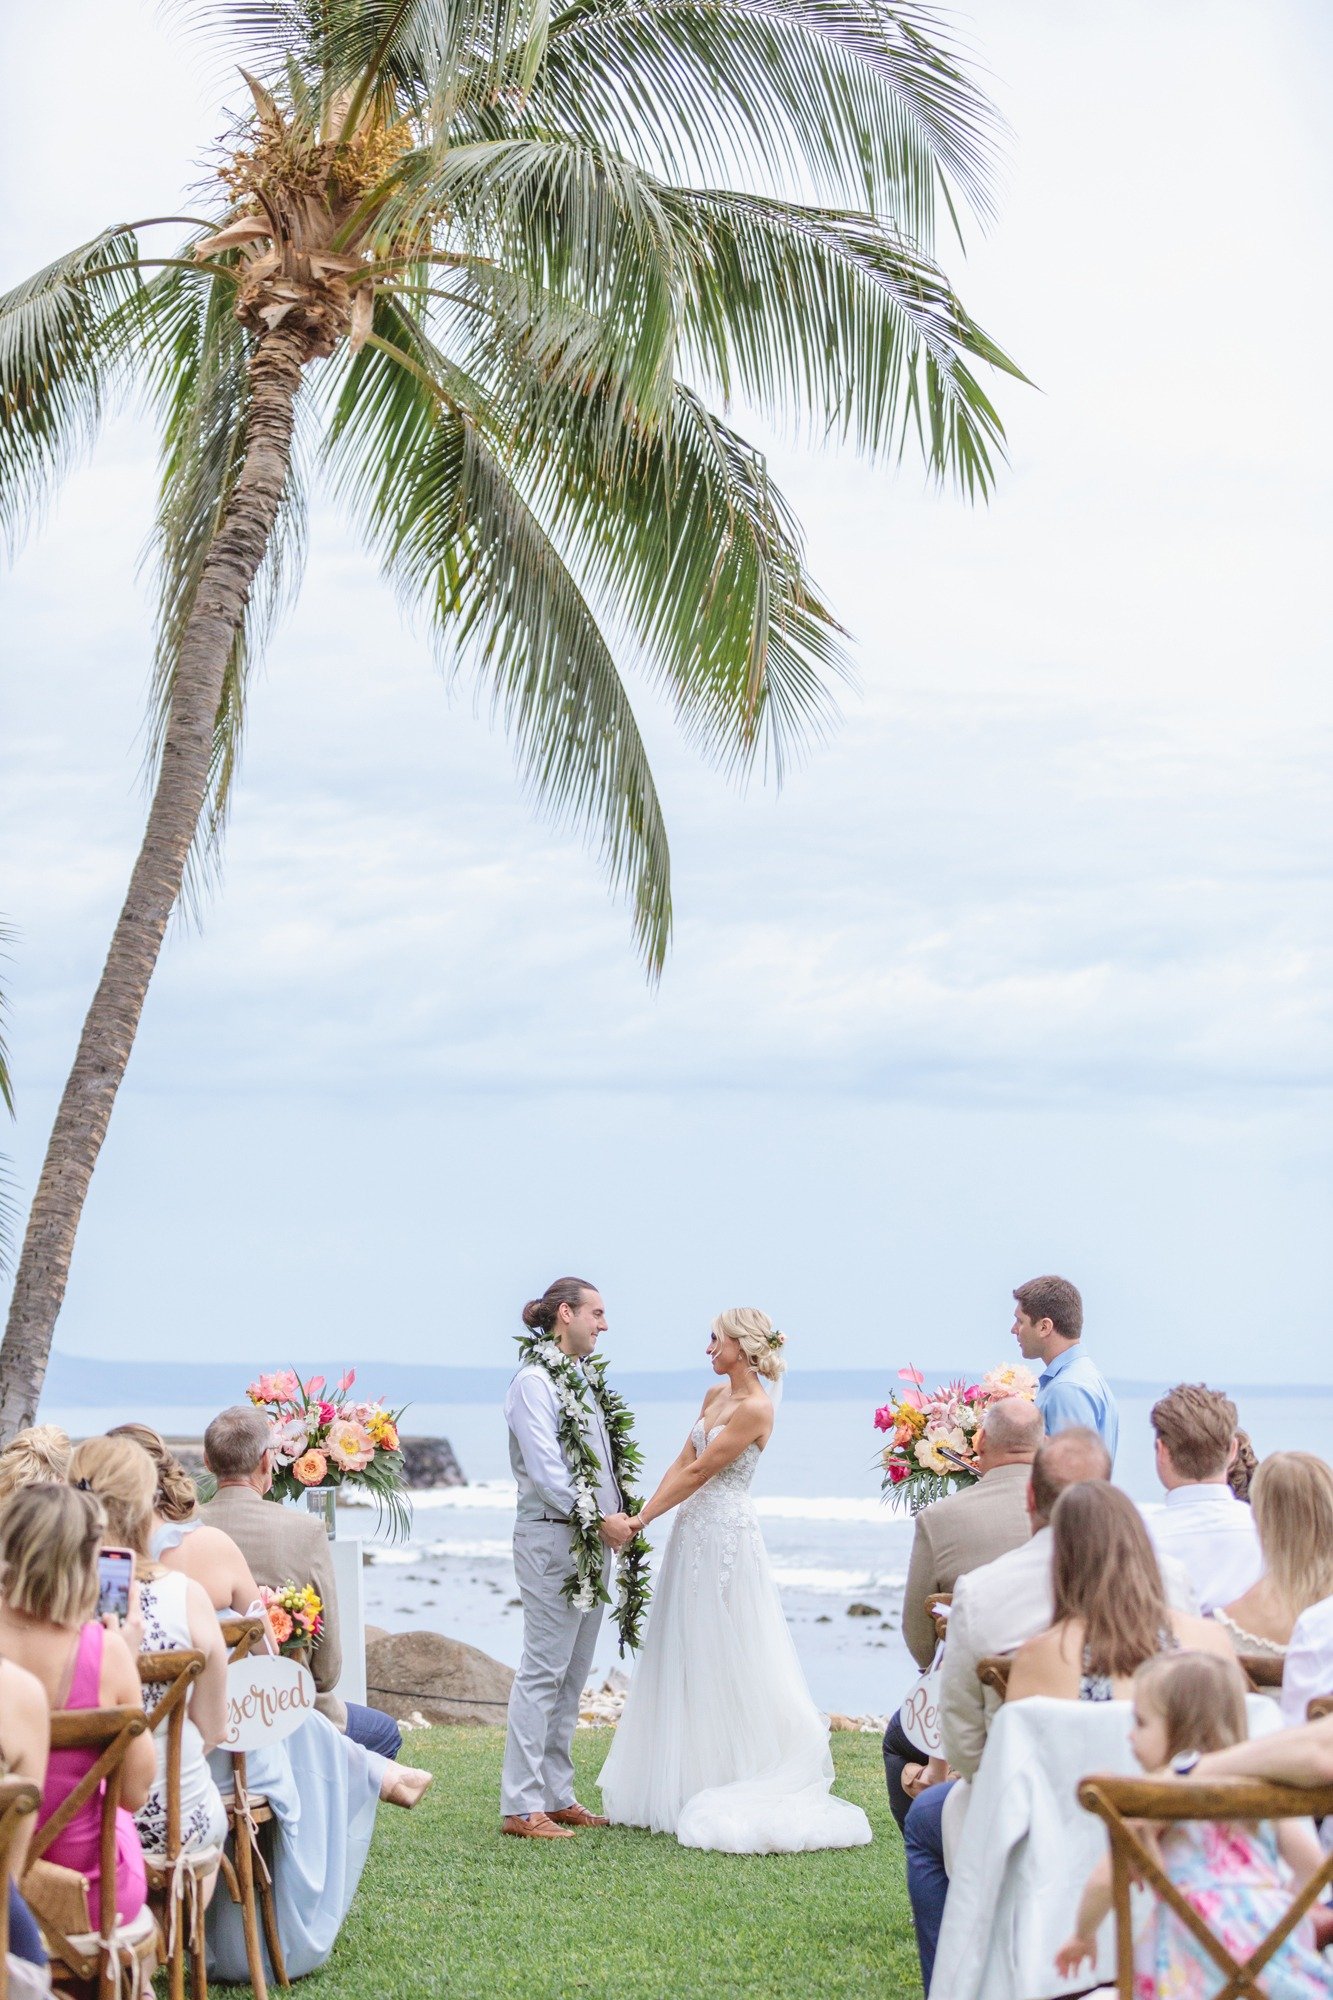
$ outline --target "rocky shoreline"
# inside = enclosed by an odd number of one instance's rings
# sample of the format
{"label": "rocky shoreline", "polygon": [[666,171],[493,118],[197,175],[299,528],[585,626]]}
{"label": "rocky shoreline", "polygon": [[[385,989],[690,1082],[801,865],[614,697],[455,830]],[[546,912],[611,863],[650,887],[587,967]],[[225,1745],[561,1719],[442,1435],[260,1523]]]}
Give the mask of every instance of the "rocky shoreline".
{"label": "rocky shoreline", "polygon": [[[400,1441],[405,1467],[405,1485],[410,1492],[467,1486],[468,1482],[449,1440],[441,1437],[404,1437]],[[166,1440],[188,1474],[197,1481],[205,1474],[202,1441],[199,1437],[171,1437]]]}

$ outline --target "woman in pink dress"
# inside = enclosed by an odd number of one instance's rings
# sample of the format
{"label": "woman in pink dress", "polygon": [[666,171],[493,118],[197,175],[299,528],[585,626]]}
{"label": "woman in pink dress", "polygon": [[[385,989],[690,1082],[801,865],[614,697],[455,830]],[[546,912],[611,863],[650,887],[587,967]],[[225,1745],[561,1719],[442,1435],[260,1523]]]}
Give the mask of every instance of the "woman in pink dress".
{"label": "woman in pink dress", "polygon": [[[103,1510],[94,1495],[55,1485],[31,1487],[12,1496],[0,1517],[0,1655],[26,1668],[41,1682],[53,1710],[143,1705],[136,1661],[141,1639],[136,1601],[122,1627],[97,1622],[97,1558],[103,1534]],[[122,1768],[122,1805],[118,1814],[116,1904],[121,1923],[131,1922],[146,1902],[145,1863],[132,1815],[146,1800],[155,1772],[153,1738],[147,1733],[131,1741]],[[81,1871],[90,1881],[89,1907],[94,1928],[98,1920],[101,1791],[100,1787],[46,1851],[47,1860]],[[52,1749],[36,1826],[45,1825],[96,1761],[97,1751]]]}

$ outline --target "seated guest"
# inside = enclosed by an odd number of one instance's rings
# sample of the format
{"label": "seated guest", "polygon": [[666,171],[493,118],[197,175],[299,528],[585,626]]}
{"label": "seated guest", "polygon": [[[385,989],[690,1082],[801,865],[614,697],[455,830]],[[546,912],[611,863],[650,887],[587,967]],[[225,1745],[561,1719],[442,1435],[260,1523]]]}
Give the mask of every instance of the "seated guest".
{"label": "seated guest", "polygon": [[1314,1454],[1282,1451],[1266,1458],[1256,1471],[1251,1488],[1251,1504],[1264,1562],[1264,1572],[1250,1589],[1212,1614],[1228,1633],[1239,1654],[1285,1655],[1297,1620],[1314,1605],[1333,1594],[1333,1469]]}
{"label": "seated guest", "polygon": [[[199,1651],[206,1663],[188,1696],[181,1746],[181,1844],[187,1850],[221,1846],[227,1831],[226,1815],[206,1757],[225,1734],[227,1655],[217,1618],[205,1593],[192,1579],[166,1572],[148,1556],[157,1475],[149,1456],[130,1437],[93,1437],[75,1448],[70,1463],[70,1480],[101,1501],[106,1521],[104,1540],[134,1553],[142,1652]],[[134,1818],[144,1850],[157,1856],[165,1850],[167,1830],[166,1726],[153,1730],[156,1768],[152,1789]],[[143,1690],[144,1705],[150,1716],[166,1689],[152,1685]]]}
{"label": "seated guest", "polygon": [[217,1481],[217,1493],[204,1509],[207,1524],[225,1530],[241,1551],[259,1584],[274,1590],[289,1581],[313,1585],[323,1603],[323,1626],[310,1663],[319,1694],[318,1709],[356,1742],[384,1757],[397,1758],[402,1741],[396,1722],[382,1711],[341,1701],[332,1692],[342,1672],[342,1655],[336,1589],[326,1530],[313,1515],[266,1500],[274,1476],[269,1420],[253,1406],[240,1404],[223,1412],[210,1423],[204,1438],[205,1462]]}
{"label": "seated guest", "polygon": [[1234,1647],[1216,1622],[1169,1608],[1154,1548],[1139,1510],[1123,1491],[1104,1483],[1086,1483],[1069,1487],[1056,1502],[1051,1518],[1052,1623],[1046,1631],[1026,1641],[1014,1656],[1005,1698],[1011,1702],[1037,1695],[1083,1701],[1128,1699],[1134,1674],[1146,1659],[1185,1648],[1234,1660]]}
{"label": "seated guest", "polygon": [[[0,1659],[0,1776],[29,1781],[41,1793],[45,1784],[50,1744],[50,1712],[46,1693],[35,1675],[7,1659]],[[23,1876],[32,1830],[31,1818],[24,1818],[18,1825],[11,1856],[11,1878],[8,1885],[10,1953],[39,1967],[48,1963],[37,1924],[15,1885]]]}
{"label": "seated guest", "polygon": [[[1290,1727],[1304,1723],[1309,1702],[1319,1697],[1333,1694],[1333,1587],[1327,1580],[1328,1542],[1324,1542],[1322,1568],[1312,1565],[1305,1587],[1310,1589],[1322,1580],[1325,1594],[1302,1610],[1292,1629],[1283,1670],[1281,1712]],[[1328,1518],[1323,1508],[1323,1486],[1311,1475],[1311,1502],[1321,1507],[1321,1518]],[[1307,1454],[1290,1454],[1304,1459]]]}
{"label": "seated guest", "polygon": [[[1033,1461],[1027,1499],[1032,1535],[1026,1544],[959,1579],[951,1608],[941,1676],[940,1725],[947,1766],[968,1779],[976,1773],[997,1699],[977,1680],[976,1669],[981,1658],[1007,1654],[1051,1624],[1054,1604],[1051,1518],[1060,1495],[1080,1482],[1108,1482],[1111,1468],[1109,1454],[1097,1434],[1084,1427],[1072,1427],[1044,1440]],[[948,1882],[943,1856],[942,1814],[950,1783],[934,1783],[913,1802],[904,1826],[908,1879],[924,1982],[928,1991]],[[1178,1563],[1162,1565],[1172,1604],[1192,1605],[1189,1582]]]}
{"label": "seated guest", "polygon": [[[1153,1846],[1164,1873],[1239,1962],[1246,1962],[1289,1909],[1293,1895],[1319,1870],[1323,1857],[1310,1820],[1291,1818],[1271,1824],[1193,1821],[1161,1824],[1153,1830]],[[1244,1679],[1235,1662],[1186,1652],[1147,1661],[1134,1676],[1134,1724],[1129,1738],[1137,1761],[1149,1776],[1168,1777],[1173,1759],[1224,1751],[1248,1738]],[[1155,1995],[1201,1995],[1219,1990],[1215,1960],[1162,1902],[1154,1897],[1134,1926],[1134,1992]],[[1328,2000],[1329,1977],[1316,1955],[1312,1923],[1308,1914],[1264,1966],[1263,1989],[1274,2000]],[[1082,1894],[1074,1934],[1056,1955],[1056,1968],[1065,1980],[1097,1962],[1097,1931],[1114,1906],[1110,1855],[1099,1861]]]}
{"label": "seated guest", "polygon": [[0,1509],[14,1493],[33,1484],[64,1484],[71,1447],[69,1438],[62,1429],[51,1425],[35,1425],[19,1431],[0,1454]]}
{"label": "seated guest", "polygon": [[1043,1276],[1026,1282],[1013,1292],[1016,1308],[1013,1331],[1025,1360],[1042,1362],[1036,1397],[1049,1436],[1073,1427],[1091,1428],[1101,1439],[1114,1464],[1118,1441],[1118,1413],[1115,1399],[1099,1368],[1082,1348],[1083,1308],[1080,1292],[1069,1280],[1056,1276]]}
{"label": "seated guest", "polygon": [[166,1570],[188,1576],[203,1587],[218,1615],[246,1616],[259,1600],[259,1587],[240,1549],[226,1532],[203,1521],[194,1482],[158,1433],[145,1425],[130,1423],[114,1428],[106,1435],[130,1437],[146,1451],[158,1472],[150,1553]]}
{"label": "seated guest", "polygon": [[[979,1481],[925,1508],[916,1516],[912,1552],[905,1588],[902,1627],[907,1646],[924,1672],[936,1651],[936,1633],[925,1602],[932,1593],[952,1593],[958,1578],[1027,1541],[1030,1533],[1027,1505],[1030,1465],[1043,1435],[1042,1418],[1034,1403],[1016,1396],[990,1406],[975,1442]],[[883,1737],[883,1755],[892,1811],[901,1828],[911,1801],[901,1781],[905,1764],[923,1764],[926,1752],[912,1741],[895,1712]]]}
{"label": "seated guest", "polygon": [[[136,1603],[119,1631],[106,1627],[95,1617],[99,1595],[97,1559],[103,1535],[104,1510],[92,1494],[61,1485],[38,1484],[14,1494],[0,1514],[0,1655],[26,1668],[40,1682],[52,1710],[141,1705],[141,1692],[135,1657],[141,1645],[141,1624]],[[145,1802],[153,1783],[156,1759],[151,1735],[131,1739],[122,1766],[122,1806],[116,1818],[116,1908],[123,1924],[132,1921],[147,1900],[143,1853],[131,1814]],[[89,1881],[89,1913],[96,1923],[100,1885],[100,1802],[96,1793],[47,1848],[44,1859],[80,1871]],[[36,1825],[43,1826],[97,1761],[97,1750],[52,1750]]]}
{"label": "seated guest", "polygon": [[1152,1407],[1151,1420],[1154,1431],[1157,1475],[1166,1492],[1165,1507],[1150,1518],[1148,1527],[1158,1551],[1176,1556],[1189,1572],[1202,1613],[1240,1597],[1258,1579],[1263,1564],[1252,1511],[1236,1498],[1227,1478],[1238,1449],[1236,1407],[1229,1398],[1201,1384],[1176,1387]]}

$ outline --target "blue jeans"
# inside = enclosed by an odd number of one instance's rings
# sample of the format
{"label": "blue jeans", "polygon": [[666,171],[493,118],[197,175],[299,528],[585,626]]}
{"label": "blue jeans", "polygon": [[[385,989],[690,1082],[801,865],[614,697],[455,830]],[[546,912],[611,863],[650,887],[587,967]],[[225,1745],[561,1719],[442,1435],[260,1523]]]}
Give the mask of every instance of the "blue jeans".
{"label": "blue jeans", "polygon": [[354,1741],[371,1751],[391,1760],[397,1759],[402,1747],[402,1736],[397,1724],[391,1716],[374,1708],[348,1702],[346,1734]]}
{"label": "blue jeans", "polygon": [[948,1878],[943,1856],[942,1815],[944,1804],[954,1780],[930,1787],[916,1798],[907,1814],[904,1829],[907,1881],[918,1947],[924,1993],[928,1996],[948,1888]]}
{"label": "blue jeans", "polygon": [[9,1885],[9,1949],[14,1955],[42,1967],[47,1966],[48,1960],[36,1922],[12,1881]]}

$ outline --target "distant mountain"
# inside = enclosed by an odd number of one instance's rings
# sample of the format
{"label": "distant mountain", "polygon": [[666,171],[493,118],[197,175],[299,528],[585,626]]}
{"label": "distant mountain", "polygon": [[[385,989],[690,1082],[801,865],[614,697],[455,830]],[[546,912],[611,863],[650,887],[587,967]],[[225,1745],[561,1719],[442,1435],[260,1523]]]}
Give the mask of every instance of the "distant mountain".
{"label": "distant mountain", "polygon": [[[51,1358],[42,1401],[48,1409],[219,1407],[243,1399],[246,1385],[274,1361],[177,1362],[113,1361],[56,1353]],[[511,1368],[465,1368],[371,1360],[356,1362],[358,1388],[391,1404],[437,1405],[495,1403],[501,1399],[512,1372]],[[895,1367],[878,1370],[792,1370],[785,1392],[799,1401],[858,1401],[873,1405],[883,1399],[898,1382]],[[614,1381],[629,1402],[695,1402],[699,1395],[700,1369],[648,1372],[616,1371]],[[1227,1384],[1231,1392],[1249,1397],[1330,1394],[1330,1385]],[[1167,1384],[1119,1380],[1112,1385],[1123,1396],[1160,1394]],[[329,1367],[328,1362],[290,1362],[311,1374]],[[927,1371],[929,1385],[948,1380],[948,1372]]]}

